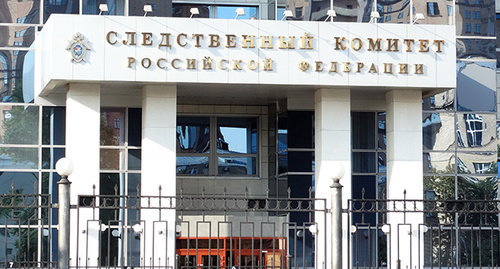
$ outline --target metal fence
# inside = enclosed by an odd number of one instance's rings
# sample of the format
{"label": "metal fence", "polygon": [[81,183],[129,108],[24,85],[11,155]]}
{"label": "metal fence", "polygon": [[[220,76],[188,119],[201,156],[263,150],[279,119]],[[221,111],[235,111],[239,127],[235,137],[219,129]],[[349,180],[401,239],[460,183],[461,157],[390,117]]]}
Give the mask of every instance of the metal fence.
{"label": "metal fence", "polygon": [[[310,228],[316,226],[325,227],[325,223],[318,223],[318,219],[326,220],[330,217],[324,199],[304,198],[257,196],[247,195],[235,196],[225,193],[217,196],[203,195],[179,195],[175,197],[162,196],[160,188],[157,195],[131,195],[121,195],[117,193],[110,195],[80,195],[77,204],[72,206],[72,215],[76,221],[70,232],[76,233],[72,257],[78,257],[71,267],[100,268],[125,268],[142,267],[191,269],[216,268],[240,269],[261,268],[329,268],[326,264],[315,265],[318,250],[327,249],[326,243],[320,247],[317,235],[326,236],[326,231],[317,234]],[[474,267],[499,268],[500,264],[500,200],[402,200],[351,199],[343,213],[348,215],[345,225],[347,236],[345,254],[348,268],[470,268]],[[57,267],[57,222],[56,218],[57,204],[52,203],[51,196],[43,194],[24,194],[12,187],[11,193],[0,195],[0,267],[46,268]],[[162,249],[175,250],[175,257],[170,257],[164,252],[158,254],[159,244],[166,244]],[[161,241],[159,237],[169,234],[168,227],[175,227],[172,240]],[[143,255],[147,247],[153,248],[153,255]],[[153,236],[144,236],[152,231]]]}

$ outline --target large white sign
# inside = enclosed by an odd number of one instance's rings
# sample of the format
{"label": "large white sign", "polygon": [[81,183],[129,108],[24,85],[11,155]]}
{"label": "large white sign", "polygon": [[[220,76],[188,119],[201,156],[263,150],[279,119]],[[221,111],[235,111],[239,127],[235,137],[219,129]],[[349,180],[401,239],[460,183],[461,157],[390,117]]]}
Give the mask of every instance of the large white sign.
{"label": "large white sign", "polygon": [[455,43],[454,26],[442,25],[423,25],[311,22],[199,19],[98,16],[53,15],[44,27],[37,43],[42,61],[42,83],[44,88],[51,88],[58,81],[120,81],[190,83],[274,84],[290,85],[401,87],[450,88],[455,87]]}

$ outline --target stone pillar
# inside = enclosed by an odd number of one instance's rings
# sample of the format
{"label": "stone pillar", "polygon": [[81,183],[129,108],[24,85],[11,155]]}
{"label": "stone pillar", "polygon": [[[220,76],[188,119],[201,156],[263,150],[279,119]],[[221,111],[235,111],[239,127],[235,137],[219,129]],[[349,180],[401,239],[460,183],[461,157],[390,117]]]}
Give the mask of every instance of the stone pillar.
{"label": "stone pillar", "polygon": [[[316,198],[326,199],[326,205],[317,202],[317,208],[330,208],[331,202],[331,192],[332,178],[334,165],[332,163],[341,163],[345,169],[345,174],[339,183],[343,185],[342,194],[343,199],[342,208],[347,208],[347,201],[351,195],[351,110],[350,89],[320,89],[315,92],[315,190]],[[317,213],[315,217],[318,227],[316,238],[316,268],[322,269],[331,268],[331,223],[329,214],[326,218],[322,213]],[[342,243],[343,249],[343,267],[347,269],[347,216],[343,215],[343,222]]]}
{"label": "stone pillar", "polygon": [[[72,182],[71,187],[71,205],[78,204],[78,194],[87,194],[91,195],[93,191],[92,186],[97,185],[96,193],[99,194],[99,164],[100,128],[100,84],[75,84],[73,83],[68,86],[68,90],[66,100],[66,157],[70,159],[74,164],[74,172],[67,178]],[[92,222],[86,222],[93,218],[92,209],[81,208],[78,220],[76,211],[72,210],[70,218],[71,225],[70,238],[70,268],[78,264],[81,266],[97,266],[98,256],[98,237],[99,229],[98,225]],[[95,214],[99,215],[98,210]],[[85,230],[85,234],[81,232]]]}
{"label": "stone pillar", "polygon": [[[161,187],[161,196],[168,196],[172,197],[176,195],[176,108],[177,104],[176,93],[176,86],[147,86],[143,88],[142,115],[142,147],[141,164],[142,168],[141,179],[141,195],[159,196]],[[144,258],[140,266],[153,266],[157,267],[174,266],[175,262],[175,209],[142,209],[141,218],[144,231],[141,237],[141,253]],[[149,200],[151,206],[159,206],[159,200]],[[170,200],[162,198],[161,205],[169,205]]]}
{"label": "stone pillar", "polygon": [[[423,199],[423,175],[422,152],[422,95],[420,90],[393,90],[386,93],[387,113],[386,124],[387,146],[387,199]],[[423,213],[411,213],[405,215],[401,213],[388,213],[387,220],[390,225],[390,231],[388,241],[388,254],[390,251],[389,268],[409,268],[422,267],[423,258],[419,261],[418,253],[423,253],[423,242],[418,242],[422,235],[418,225],[423,223]],[[414,204],[407,204],[410,209]]]}

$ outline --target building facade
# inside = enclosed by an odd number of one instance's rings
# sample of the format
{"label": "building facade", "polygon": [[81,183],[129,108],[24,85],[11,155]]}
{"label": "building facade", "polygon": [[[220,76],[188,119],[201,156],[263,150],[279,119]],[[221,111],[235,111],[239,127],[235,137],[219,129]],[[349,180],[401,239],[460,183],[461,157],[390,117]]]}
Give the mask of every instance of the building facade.
{"label": "building facade", "polygon": [[[152,266],[264,266],[296,266],[326,268],[331,264],[329,226],[332,164],[342,163],[346,170],[343,180],[343,208],[349,208],[348,199],[498,200],[497,127],[495,7],[494,1],[282,1],[195,1],[137,1],[36,0],[2,2],[0,10],[0,60],[2,84],[1,175],[2,193],[47,194],[56,202],[58,176],[54,169],[56,161],[65,155],[74,162],[71,203],[79,208],[72,216],[71,266],[135,265]],[[246,208],[255,209],[267,198],[318,199],[315,212],[275,213],[237,213],[193,211],[182,213],[151,199],[152,208],[140,210],[95,210],[96,195],[105,201],[111,195],[149,197],[158,196],[173,197],[253,197]],[[397,229],[399,223],[444,225],[447,220],[421,215],[376,214],[367,219],[344,217],[344,239],[355,233],[349,223],[364,233],[366,239],[349,245],[345,239],[344,252],[367,251],[363,262],[378,265],[435,265],[416,253],[426,251],[420,240],[414,240],[409,249],[398,248],[397,237],[385,238],[386,249],[410,258],[404,259],[368,249],[376,243],[371,228],[386,223]],[[6,228],[25,225],[18,233],[5,229],[0,261],[15,261],[24,255],[19,239],[27,223],[7,214],[2,217]],[[57,246],[46,241],[39,230],[32,258],[56,260]],[[474,261],[455,255],[461,265],[474,265]],[[55,209],[45,213],[56,224]],[[344,267],[355,263],[345,254]],[[456,239],[447,250],[461,247]],[[327,10],[335,10],[336,17],[328,17]],[[132,229],[136,223],[142,227],[140,233]],[[42,251],[42,244],[50,244],[49,251]],[[153,261],[160,253],[167,258]],[[48,233],[58,235],[55,226]],[[300,253],[290,251],[297,248],[305,250]],[[237,233],[240,241],[232,241]]]}

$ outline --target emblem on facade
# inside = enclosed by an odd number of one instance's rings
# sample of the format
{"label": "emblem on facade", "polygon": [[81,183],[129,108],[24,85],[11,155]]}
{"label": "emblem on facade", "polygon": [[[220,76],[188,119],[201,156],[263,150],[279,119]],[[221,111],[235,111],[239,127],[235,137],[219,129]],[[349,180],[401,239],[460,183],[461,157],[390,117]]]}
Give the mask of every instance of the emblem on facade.
{"label": "emblem on facade", "polygon": [[91,50],[87,43],[84,36],[80,33],[76,33],[67,48],[71,53],[73,62],[78,62],[85,61],[85,58],[87,51],[91,51]]}

